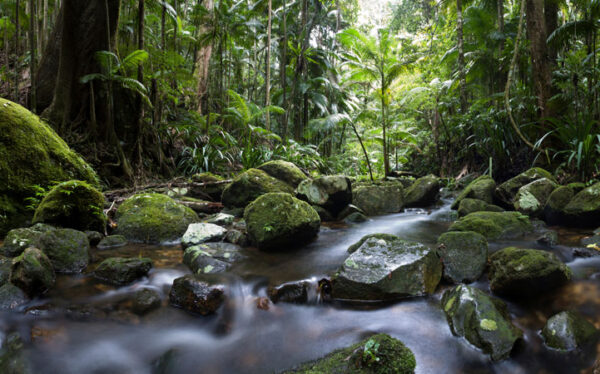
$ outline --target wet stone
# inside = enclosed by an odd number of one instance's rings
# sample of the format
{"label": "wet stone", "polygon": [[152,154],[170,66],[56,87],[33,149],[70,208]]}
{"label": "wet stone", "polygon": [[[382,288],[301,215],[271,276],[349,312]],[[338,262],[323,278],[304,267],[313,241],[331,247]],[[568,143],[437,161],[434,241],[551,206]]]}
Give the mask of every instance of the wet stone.
{"label": "wet stone", "polygon": [[183,262],[188,266],[193,273],[200,274],[207,274],[224,272],[229,268],[231,264],[246,257],[240,254],[241,247],[230,243],[216,242],[218,243],[206,243],[190,247],[185,250]]}
{"label": "wet stone", "polygon": [[152,267],[152,262],[150,258],[125,258],[113,257],[105,260],[100,263],[94,272],[94,276],[101,281],[114,285],[123,285],[131,283],[140,278],[146,276]]}
{"label": "wet stone", "polygon": [[196,314],[207,315],[214,313],[221,306],[224,301],[224,287],[221,285],[213,285],[192,275],[188,275],[175,279],[169,294],[170,303],[174,306]]}
{"label": "wet stone", "polygon": [[104,238],[103,234],[97,231],[84,231],[84,232],[88,238],[88,240],[91,246],[96,246]]}
{"label": "wet stone", "polygon": [[29,301],[29,299],[23,290],[14,285],[8,283],[0,287],[0,310],[13,310],[18,308]]}
{"label": "wet stone", "polygon": [[97,248],[100,250],[104,250],[116,248],[124,246],[128,244],[128,240],[122,235],[111,235],[104,238],[97,244]]}
{"label": "wet stone", "polygon": [[220,226],[214,224],[208,223],[194,223],[189,225],[187,230],[183,236],[182,240],[182,244],[184,248],[200,244],[207,242],[216,241],[220,241],[225,235],[227,231],[226,229]]}
{"label": "wet stone", "polygon": [[161,306],[162,302],[161,296],[159,292],[153,289],[148,288],[144,288],[135,292],[133,300],[133,304],[132,308],[133,312],[139,315],[143,315],[157,309]]}
{"label": "wet stone", "polygon": [[218,213],[208,217],[205,221],[207,223],[213,224],[221,226],[228,226],[232,224],[233,224],[235,217],[232,215],[224,213]]}
{"label": "wet stone", "polygon": [[573,311],[565,311],[550,317],[542,330],[542,335],[547,346],[562,351],[568,351],[585,347],[599,340],[599,332],[592,323],[591,323],[580,314]]}
{"label": "wet stone", "polygon": [[286,283],[276,286],[270,286],[267,292],[270,298],[273,303],[283,302],[290,303],[297,303],[302,304],[307,303],[308,299],[308,291],[311,283],[307,281],[297,281],[295,282],[290,282]]}

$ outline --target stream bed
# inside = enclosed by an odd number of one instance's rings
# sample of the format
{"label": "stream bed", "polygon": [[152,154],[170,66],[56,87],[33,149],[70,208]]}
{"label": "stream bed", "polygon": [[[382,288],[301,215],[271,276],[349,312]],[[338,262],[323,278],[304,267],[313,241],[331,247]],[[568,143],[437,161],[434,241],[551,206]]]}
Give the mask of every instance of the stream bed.
{"label": "stream bed", "polygon": [[[527,303],[506,300],[515,325],[524,331],[524,344],[507,360],[495,362],[464,339],[452,335],[439,304],[442,294],[450,285],[441,283],[434,295],[386,304],[351,305],[318,301],[317,293],[307,305],[279,303],[258,309],[259,299],[267,296],[267,285],[307,279],[314,283],[334,272],[347,257],[346,249],[364,235],[372,233],[389,233],[434,247],[439,235],[446,231],[451,222],[448,202],[432,210],[409,210],[402,213],[372,218],[367,222],[351,226],[339,225],[322,226],[317,240],[295,251],[286,253],[265,253],[250,248],[244,250],[245,259],[234,265],[224,277],[227,288],[227,303],[213,316],[196,316],[168,305],[168,293],[173,280],[190,272],[182,263],[183,252],[180,246],[129,245],[118,249],[102,251],[93,250],[93,265],[105,258],[117,256],[141,256],[153,258],[154,266],[148,277],[128,286],[117,288],[100,283],[87,273],[77,276],[58,276],[55,288],[42,299],[32,300],[25,313],[0,313],[0,331],[16,330],[21,333],[35,373],[79,374],[84,373],[276,373],[325,355],[336,349],[348,346],[373,333],[387,333],[405,343],[416,354],[416,373],[589,373],[597,355],[560,354],[545,347],[539,333],[548,317],[563,310],[576,310],[600,328],[600,257],[574,258],[572,247],[577,245],[582,233],[558,228],[560,245],[550,248],[537,244],[534,237],[503,243],[490,243],[490,252],[510,245],[549,250],[557,254],[573,270],[573,281],[566,286]],[[141,288],[153,288],[163,295],[163,306],[141,318],[130,311],[131,295]],[[487,291],[489,286],[485,275],[473,285]]]}

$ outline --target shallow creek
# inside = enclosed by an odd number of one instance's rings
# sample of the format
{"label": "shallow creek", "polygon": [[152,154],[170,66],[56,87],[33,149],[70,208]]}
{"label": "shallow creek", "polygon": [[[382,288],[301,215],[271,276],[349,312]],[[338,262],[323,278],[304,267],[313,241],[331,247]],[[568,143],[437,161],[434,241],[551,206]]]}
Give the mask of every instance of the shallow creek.
{"label": "shallow creek", "polygon": [[[169,247],[132,245],[117,250],[93,251],[94,264],[107,257],[140,255],[153,258],[154,266],[149,277],[126,287],[116,288],[98,283],[89,275],[59,277],[55,289],[43,299],[34,300],[25,314],[11,313],[0,314],[0,331],[18,330],[26,341],[26,349],[33,361],[36,373],[153,373],[159,358],[170,373],[271,373],[291,368],[302,362],[318,358],[338,348],[345,347],[374,332],[385,332],[403,341],[415,353],[418,373],[581,373],[592,366],[596,355],[585,357],[558,354],[544,347],[539,332],[548,317],[562,310],[576,309],[600,328],[600,257],[573,259],[571,246],[576,245],[581,234],[575,231],[559,229],[560,245],[551,249],[536,244],[534,236],[515,242],[490,244],[491,251],[510,245],[553,251],[573,269],[574,279],[568,286],[529,303],[507,301],[514,323],[525,332],[525,344],[507,360],[495,363],[465,340],[452,335],[439,304],[443,292],[450,285],[441,284],[434,295],[385,305],[344,305],[318,302],[317,297],[309,305],[276,304],[265,310],[257,308],[257,298],[266,296],[266,285],[305,279],[317,280],[334,272],[347,257],[346,248],[365,234],[379,232],[395,234],[403,238],[434,246],[437,238],[450,224],[449,204],[430,211],[413,210],[398,214],[379,217],[355,226],[323,226],[316,241],[294,252],[280,254],[264,253],[251,249],[244,250],[245,259],[235,265],[224,279],[228,286],[228,302],[216,315],[205,317],[192,315],[167,305],[168,293],[172,280],[190,271],[182,264],[182,249],[178,246]],[[163,294],[164,300],[161,308],[143,317],[136,316],[128,311],[128,297],[141,287],[154,288]],[[473,285],[488,290],[485,275]]]}

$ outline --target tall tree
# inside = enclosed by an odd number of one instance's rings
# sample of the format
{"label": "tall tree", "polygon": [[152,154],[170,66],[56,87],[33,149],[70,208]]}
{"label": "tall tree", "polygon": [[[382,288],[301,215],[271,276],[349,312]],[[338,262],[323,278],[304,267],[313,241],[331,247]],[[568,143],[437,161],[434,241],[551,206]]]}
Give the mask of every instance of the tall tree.
{"label": "tall tree", "polygon": [[458,60],[459,91],[460,97],[460,101],[461,113],[466,113],[467,107],[466,79],[464,51],[463,28],[462,0],[456,0],[457,14],[457,23],[456,30],[457,38]]}
{"label": "tall tree", "polygon": [[544,11],[544,0],[526,0],[526,19],[527,31],[530,42],[530,50],[532,66],[532,81],[537,98],[538,114],[540,118],[548,117],[547,103],[551,95],[551,74],[548,56],[547,43],[546,44],[547,36],[546,25]]}
{"label": "tall tree", "polygon": [[[267,29],[266,62],[265,92],[266,99],[265,102],[265,106],[269,107],[271,103],[270,93],[271,63],[271,38],[272,6],[272,0],[268,0],[268,17]],[[267,130],[271,130],[270,114],[267,111],[266,116],[266,126]]]}

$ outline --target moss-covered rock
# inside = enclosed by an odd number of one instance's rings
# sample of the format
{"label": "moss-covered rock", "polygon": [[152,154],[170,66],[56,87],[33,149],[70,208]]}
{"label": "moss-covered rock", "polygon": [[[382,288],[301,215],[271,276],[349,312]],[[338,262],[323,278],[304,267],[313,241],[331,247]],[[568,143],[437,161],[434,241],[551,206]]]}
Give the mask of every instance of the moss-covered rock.
{"label": "moss-covered rock", "polygon": [[18,257],[13,260],[10,277],[10,282],[20,288],[31,296],[43,294],[53,287],[55,282],[55,275],[51,261],[43,252],[38,249],[33,247],[29,247]]}
{"label": "moss-covered rock", "polygon": [[464,285],[460,285],[445,292],[442,298],[441,304],[444,311],[451,330],[454,335],[464,337],[472,344],[491,356],[494,361],[508,358],[515,345],[523,336],[522,331],[513,325],[504,302],[496,298],[491,297],[481,290],[476,288]]}
{"label": "moss-covered rock", "polygon": [[124,246],[128,244],[128,241],[126,237],[122,235],[111,235],[104,237],[97,245],[97,249],[100,250],[104,250],[116,248]]}
{"label": "moss-covered rock", "polygon": [[0,249],[3,255],[10,257],[14,257],[19,255],[27,248],[31,246],[37,246],[37,242],[40,236],[44,233],[55,229],[54,227],[43,224],[37,224],[28,228],[18,228],[9,231],[4,240],[2,248]]}
{"label": "moss-covered rock", "polygon": [[28,374],[33,372],[25,354],[23,343],[19,334],[15,332],[9,334],[3,339],[1,348],[0,349],[0,373],[11,374]]}
{"label": "moss-covered rock", "polygon": [[427,247],[419,243],[405,241],[397,237],[389,240],[372,237],[364,241],[362,245],[347,258],[332,279],[332,297],[338,299],[359,301],[370,300],[393,300],[408,297],[420,296],[434,292],[441,278],[442,268],[438,255]]}
{"label": "moss-covered rock", "polygon": [[600,225],[600,182],[584,189],[575,195],[565,207],[563,212],[568,216],[568,220],[566,223],[577,226],[594,228]]}
{"label": "moss-covered rock", "polygon": [[203,222],[211,224],[213,224],[221,226],[228,226],[234,223],[235,217],[235,216],[228,214],[220,212],[206,218]]}
{"label": "moss-covered rock", "polygon": [[308,179],[300,183],[296,190],[297,197],[314,205],[321,206],[332,214],[335,218],[347,205],[352,203],[352,191],[351,182],[348,177],[341,175],[332,175],[330,176],[323,176],[313,180]]}
{"label": "moss-covered rock", "polygon": [[214,285],[198,278],[193,275],[185,275],[185,276],[175,279],[171,288],[169,295],[170,303],[174,306],[196,314],[206,315],[214,313],[221,306],[225,299],[224,292],[224,287],[220,285]]}
{"label": "moss-covered rock", "polygon": [[533,296],[548,292],[567,283],[571,278],[571,270],[552,253],[547,251],[531,249],[524,249],[513,247],[508,247],[496,252],[489,257],[490,263],[489,273],[490,287],[493,292],[502,295],[520,297]]}
{"label": "moss-covered rock", "polygon": [[570,351],[576,349],[580,349],[597,341],[599,336],[599,332],[592,323],[587,320],[579,313],[572,311],[563,311],[549,318],[541,333],[544,339],[546,345],[552,348],[563,351]]}
{"label": "moss-covered rock", "polygon": [[293,282],[288,282],[275,286],[269,286],[267,292],[270,299],[273,303],[283,302],[288,303],[304,304],[308,302],[309,295],[309,291],[313,285],[312,285],[310,281],[291,281]]}
{"label": "moss-covered rock", "polygon": [[9,310],[15,310],[20,308],[30,300],[22,289],[10,283],[6,283],[0,287],[0,311]]}
{"label": "moss-covered rock", "polygon": [[261,196],[246,207],[244,215],[250,240],[260,249],[284,251],[312,240],[318,234],[320,227],[320,218],[316,211],[307,203],[285,193],[270,193]]}
{"label": "moss-covered rock", "polygon": [[45,223],[58,226],[76,229],[81,231],[92,230],[104,232],[107,219],[103,211],[105,199],[101,192],[86,182],[73,180],[58,184],[45,196],[36,210],[33,219],[33,223]]}
{"label": "moss-covered rock", "polygon": [[543,210],[550,195],[558,186],[554,181],[546,178],[541,178],[525,185],[519,189],[514,199],[514,209],[531,217],[541,217],[543,213]]}
{"label": "moss-covered rock", "polygon": [[575,194],[574,190],[568,186],[560,186],[554,189],[548,198],[543,212],[545,221],[550,225],[564,224],[566,220],[564,210]]}
{"label": "moss-covered rock", "polygon": [[457,209],[463,199],[469,198],[476,199],[484,201],[489,204],[493,204],[494,191],[496,187],[496,183],[490,176],[486,175],[482,175],[470,183],[465,188],[454,201],[451,206],[452,209]]}
{"label": "moss-covered rock", "polygon": [[25,198],[34,196],[34,186],[46,188],[58,181],[76,180],[83,180],[95,185],[98,183],[97,176],[90,166],[78,155],[70,149],[66,143],[45,123],[25,108],[13,102],[0,98],[0,181],[0,236],[4,235],[12,228],[21,226],[32,216],[32,212],[26,209]]}
{"label": "moss-covered rock", "polygon": [[448,232],[441,235],[438,239],[438,252],[444,265],[443,274],[444,278],[454,283],[467,283],[477,280],[482,274],[485,268],[487,262],[488,248],[487,240],[481,235],[475,232],[467,232]]}
{"label": "moss-covered rock", "polygon": [[440,184],[439,179],[435,176],[429,175],[418,179],[406,190],[405,197],[405,205],[408,207],[426,207],[435,203],[439,195]]}
{"label": "moss-covered rock", "polygon": [[557,182],[550,172],[538,167],[534,167],[506,181],[498,186],[495,192],[496,198],[501,205],[507,208],[512,208],[514,203],[514,199],[520,188],[538,179],[545,178],[555,183]]}
{"label": "moss-covered rock", "polygon": [[489,240],[502,240],[519,238],[533,231],[533,227],[528,217],[518,212],[475,212],[461,218],[450,226],[449,231],[474,231],[484,236]]}
{"label": "moss-covered rock", "polygon": [[118,209],[116,215],[118,226],[116,233],[124,236],[129,240],[134,242],[155,243],[153,244],[177,241],[181,238],[190,224],[199,221],[197,214],[191,209],[176,202],[168,196],[154,193],[144,193],[135,195],[129,198],[121,204]]}
{"label": "moss-covered rock", "polygon": [[86,230],[84,232],[88,238],[88,240],[91,246],[95,246],[99,244],[102,240],[104,238],[104,234],[101,233],[96,231]]}
{"label": "moss-covered rock", "polygon": [[318,360],[306,363],[294,370],[289,371],[284,373],[323,374],[409,374],[414,373],[416,366],[416,361],[414,355],[411,350],[404,345],[401,341],[393,338],[386,334],[376,334],[344,349],[337,350]]}
{"label": "moss-covered rock", "polygon": [[245,208],[251,202],[263,194],[277,192],[284,192],[292,194],[295,191],[293,187],[282,181],[273,177],[262,170],[256,169],[250,169],[236,176],[231,184],[227,186],[223,192],[222,201],[225,206],[232,208]]}
{"label": "moss-covered rock", "polygon": [[209,172],[203,172],[205,173],[196,174],[191,177],[192,181],[198,184],[207,184],[202,186],[196,185],[192,185],[186,196],[203,199],[209,198],[214,201],[220,201],[222,194],[228,183],[213,183],[216,182],[223,182],[224,178]]}
{"label": "moss-covered rock", "polygon": [[373,216],[400,212],[403,207],[403,197],[404,193],[402,185],[398,183],[391,183],[383,185],[365,185],[356,187],[353,191],[352,203],[363,211],[367,216]]}
{"label": "moss-covered rock", "polygon": [[188,266],[193,273],[198,274],[208,274],[224,272],[235,262],[245,257],[240,252],[241,248],[237,245],[229,243],[215,242],[217,243],[205,243],[186,248],[183,259],[183,263]]}
{"label": "moss-covered rock", "polygon": [[59,273],[78,273],[84,270],[87,266],[89,262],[89,243],[85,233],[71,229],[56,229],[43,233],[39,238],[37,244],[38,248],[46,254],[52,263],[55,271]]}
{"label": "moss-covered rock", "polygon": [[148,288],[144,288],[137,291],[134,295],[132,308],[133,312],[139,315],[143,315],[153,310],[157,309],[161,306],[162,302],[161,296],[159,292],[153,289]]}
{"label": "moss-covered rock", "polygon": [[469,198],[465,198],[460,201],[458,208],[458,216],[461,217],[465,216],[471,213],[482,211],[501,212],[505,210],[500,207],[492,204],[489,204],[482,200]]}
{"label": "moss-covered rock", "polygon": [[117,286],[129,284],[142,277],[146,276],[152,267],[152,260],[149,258],[130,258],[112,257],[104,260],[97,266],[94,272],[94,276],[101,281]]}
{"label": "moss-covered rock", "polygon": [[259,166],[258,169],[263,171],[273,177],[286,183],[294,188],[296,188],[300,183],[308,178],[296,165],[290,162],[285,161],[281,160],[273,160],[275,161],[270,161]]}
{"label": "moss-covered rock", "polygon": [[12,264],[12,259],[6,258],[4,257],[0,257],[0,286],[4,285],[10,281],[11,268]]}
{"label": "moss-covered rock", "polygon": [[373,234],[369,234],[364,236],[355,243],[348,247],[347,251],[350,255],[351,254],[355,252],[369,239],[372,238],[381,239],[385,241],[393,241],[399,238],[395,235],[382,233],[375,233]]}

